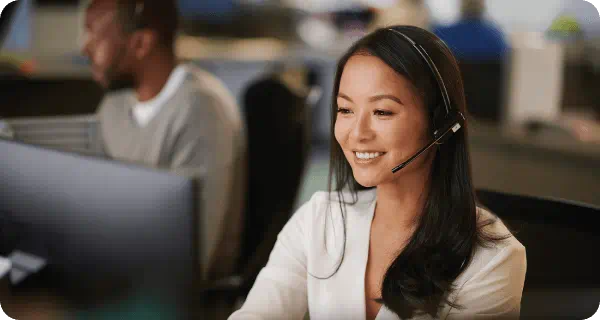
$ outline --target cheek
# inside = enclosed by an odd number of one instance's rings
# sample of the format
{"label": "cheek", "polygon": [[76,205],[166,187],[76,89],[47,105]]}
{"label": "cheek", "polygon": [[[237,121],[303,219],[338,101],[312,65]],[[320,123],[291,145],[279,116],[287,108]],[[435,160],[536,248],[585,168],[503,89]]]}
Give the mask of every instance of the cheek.
{"label": "cheek", "polygon": [[348,128],[348,126],[343,119],[338,119],[335,124],[334,127],[334,134],[335,138],[339,144],[340,144],[343,148],[347,137]]}
{"label": "cheek", "polygon": [[98,66],[105,67],[109,65],[111,61],[113,53],[114,50],[110,44],[106,42],[102,42],[97,45],[93,53],[93,57],[94,63],[98,65]]}
{"label": "cheek", "polygon": [[423,147],[428,142],[428,135],[427,130],[420,125],[409,125],[403,124],[401,125],[394,125],[384,128],[380,132],[379,136],[385,140],[385,144],[389,149],[394,158],[403,159],[413,154]]}

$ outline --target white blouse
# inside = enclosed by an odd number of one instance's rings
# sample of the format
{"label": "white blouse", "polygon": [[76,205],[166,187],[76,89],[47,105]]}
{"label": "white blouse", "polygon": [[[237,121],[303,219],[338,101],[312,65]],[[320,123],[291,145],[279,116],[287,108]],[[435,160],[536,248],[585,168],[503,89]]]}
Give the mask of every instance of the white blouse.
{"label": "white blouse", "polygon": [[[242,308],[231,315],[229,319],[302,319],[308,310],[311,320],[322,319],[366,319],[365,284],[365,273],[369,249],[371,223],[374,215],[376,190],[359,191],[357,204],[346,206],[346,246],[343,262],[333,276],[321,280],[332,274],[339,262],[344,239],[341,214],[335,193],[330,198],[326,192],[318,192],[296,212],[281,232],[266,266],[260,273]],[[455,289],[448,299],[464,307],[460,311],[445,304],[438,315],[439,319],[495,319],[499,317],[518,318],[526,270],[526,258],[524,246],[512,237],[489,248],[477,246],[471,264],[454,281]],[[375,320],[400,319],[395,313],[382,306]],[[499,220],[485,231],[505,236],[509,232]],[[479,218],[492,218],[492,214],[479,207]],[[427,314],[412,319],[432,319]],[[352,200],[351,195],[347,193],[343,198],[348,202]],[[328,203],[332,211],[328,215]]]}

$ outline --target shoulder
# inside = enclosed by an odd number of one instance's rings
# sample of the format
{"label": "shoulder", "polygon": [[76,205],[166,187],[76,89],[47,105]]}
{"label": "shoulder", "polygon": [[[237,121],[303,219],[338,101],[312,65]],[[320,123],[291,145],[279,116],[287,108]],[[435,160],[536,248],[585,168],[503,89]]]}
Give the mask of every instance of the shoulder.
{"label": "shoulder", "polygon": [[201,106],[202,102],[208,103],[208,107],[215,107],[221,110],[237,114],[239,113],[238,106],[234,96],[232,94],[222,81],[212,74],[196,66],[190,65],[184,65],[188,73],[186,81],[186,94],[199,103],[193,107]]}
{"label": "shoulder", "polygon": [[[477,207],[477,217],[478,223],[486,225],[482,230],[486,234],[498,237],[506,236],[506,240],[495,243],[492,247],[496,250],[500,250],[508,248],[524,249],[524,247],[514,236],[509,229],[503,222],[500,218],[490,211],[481,207]],[[485,223],[489,221],[489,224]]]}
{"label": "shoulder", "polygon": [[[485,314],[494,314],[499,317],[509,319],[518,318],[527,267],[525,249],[519,241],[512,236],[501,220],[497,219],[494,223],[484,227],[484,233],[498,237],[509,236],[504,240],[486,244],[479,244],[475,246],[471,260],[462,273],[453,283],[454,290],[448,300],[462,307],[457,309],[447,304],[443,312],[446,316],[441,318],[456,319],[471,318]],[[480,221],[496,217],[485,209],[478,209],[478,216]]]}
{"label": "shoulder", "polygon": [[497,216],[483,208],[478,208],[478,222],[483,223],[489,220],[490,224],[482,228],[482,232],[487,235],[497,238],[503,238],[503,240],[496,241],[486,244],[477,244],[474,248],[473,256],[469,265],[459,278],[463,283],[470,281],[481,280],[510,275],[516,271],[524,273],[526,268],[526,249],[514,236],[503,222]]}
{"label": "shoulder", "polygon": [[478,220],[481,224],[486,221],[492,222],[481,230],[485,233],[484,234],[496,237],[506,237],[506,239],[494,243],[488,247],[486,246],[477,246],[475,254],[477,257],[478,251],[480,256],[485,256],[489,259],[491,255],[495,256],[500,253],[519,255],[524,254],[525,248],[511,232],[503,222],[503,221],[491,212],[483,208],[478,208]]}
{"label": "shoulder", "polygon": [[131,90],[127,89],[122,89],[124,90],[120,90],[111,92],[107,92],[103,97],[101,101],[101,105],[109,104],[114,103],[114,102],[123,100],[129,97],[132,97],[133,93]]}
{"label": "shoulder", "polygon": [[181,96],[186,102],[181,104],[181,108],[177,108],[182,120],[191,118],[194,119],[203,118],[203,121],[217,121],[218,123],[227,124],[227,127],[238,129],[243,127],[241,112],[239,107],[235,99],[228,88],[217,77],[198,67],[191,65],[185,65],[187,72],[187,76]]}
{"label": "shoulder", "polygon": [[499,45],[500,44],[504,44],[504,33],[502,29],[497,24],[492,21],[486,20],[480,20],[473,23],[476,28],[473,28],[473,31],[480,35],[484,35],[488,40],[489,38],[491,43]]}
{"label": "shoulder", "polygon": [[125,112],[124,103],[127,99],[132,97],[133,93],[129,90],[121,90],[113,92],[109,92],[104,95],[96,112],[101,116],[109,116],[113,115],[117,112]]}

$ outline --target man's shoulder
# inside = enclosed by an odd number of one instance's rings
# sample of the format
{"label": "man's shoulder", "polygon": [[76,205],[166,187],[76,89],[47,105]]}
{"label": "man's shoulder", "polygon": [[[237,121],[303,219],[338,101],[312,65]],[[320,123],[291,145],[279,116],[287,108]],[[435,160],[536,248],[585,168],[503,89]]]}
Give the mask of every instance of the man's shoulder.
{"label": "man's shoulder", "polygon": [[134,94],[129,90],[119,90],[117,91],[109,92],[105,93],[97,109],[97,113],[102,115],[103,114],[111,114],[115,112],[123,109],[123,104],[127,97],[130,97]]}
{"label": "man's shoulder", "polygon": [[243,127],[241,111],[235,98],[230,91],[220,79],[208,72],[198,67],[186,65],[188,75],[179,97],[185,101],[181,106],[177,108],[176,112],[186,117],[191,116],[200,116],[206,118],[212,118],[218,121],[226,122],[230,126],[242,128]]}
{"label": "man's shoulder", "polygon": [[217,76],[197,66],[188,64],[182,66],[186,71],[186,77],[184,81],[183,90],[186,94],[202,96],[210,96],[222,99],[231,99],[233,103],[235,100],[229,89],[227,87]]}

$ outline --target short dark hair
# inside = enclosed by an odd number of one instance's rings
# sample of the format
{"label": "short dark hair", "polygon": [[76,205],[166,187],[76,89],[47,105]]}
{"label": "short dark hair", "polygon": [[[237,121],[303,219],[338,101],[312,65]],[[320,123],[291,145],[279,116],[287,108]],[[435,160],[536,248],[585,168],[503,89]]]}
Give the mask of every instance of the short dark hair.
{"label": "short dark hair", "polygon": [[117,0],[117,12],[118,20],[122,25],[125,32],[131,32],[143,28],[151,29],[158,34],[159,43],[169,48],[173,47],[178,27],[178,8],[175,0]]}
{"label": "short dark hair", "polygon": [[485,12],[485,4],[483,0],[462,0],[461,7],[461,14],[463,18],[482,18]]}
{"label": "short dark hair", "polygon": [[[382,296],[378,300],[401,318],[412,318],[415,314],[426,313],[435,318],[443,302],[457,308],[463,307],[448,300],[448,294],[454,290],[453,282],[469,265],[476,245],[488,246],[512,236],[487,234],[485,226],[495,223],[494,219],[478,221],[476,197],[471,175],[471,166],[466,126],[446,142],[438,146],[429,178],[431,186],[426,195],[427,199],[419,219],[418,226],[407,245],[389,266],[382,283]],[[343,70],[349,59],[356,55],[366,55],[378,58],[412,83],[418,91],[430,116],[430,132],[434,130],[434,116],[443,104],[440,89],[428,65],[407,40],[386,28],[377,30],[356,42],[341,58],[337,67],[331,106],[331,136],[334,137],[335,124],[338,112],[337,97]],[[395,26],[390,28],[409,37],[425,49],[437,67],[446,86],[452,107],[466,115],[466,104],[461,74],[457,61],[445,44],[435,35],[425,30],[411,26]],[[367,189],[354,179],[351,168],[338,142],[332,138],[328,189],[330,193],[336,192],[343,219],[345,219],[345,205],[356,203],[358,191]],[[346,187],[352,194],[352,201],[346,202],[342,192]]]}

